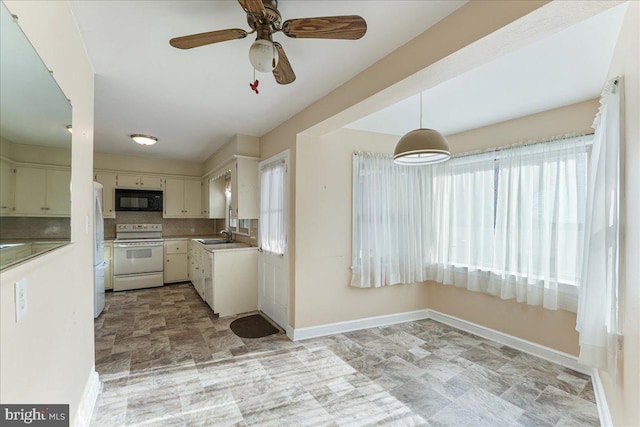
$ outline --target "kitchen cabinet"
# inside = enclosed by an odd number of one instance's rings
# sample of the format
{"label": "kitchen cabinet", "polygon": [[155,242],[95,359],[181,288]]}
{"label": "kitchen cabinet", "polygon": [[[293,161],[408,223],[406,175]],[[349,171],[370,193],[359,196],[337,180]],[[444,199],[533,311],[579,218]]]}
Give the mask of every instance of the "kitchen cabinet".
{"label": "kitchen cabinet", "polygon": [[70,216],[70,188],[71,174],[69,168],[54,168],[17,166],[15,174],[15,214],[25,216],[37,216],[41,217],[50,216],[66,217]]}
{"label": "kitchen cabinet", "polygon": [[161,176],[153,175],[129,174],[118,174],[116,178],[116,188],[131,189],[138,189],[159,190],[163,190],[163,179]]}
{"label": "kitchen cabinet", "polygon": [[189,239],[184,239],[182,240],[177,240],[165,241],[165,248],[164,252],[165,256],[164,279],[164,283],[168,283],[183,282],[189,280],[188,245]]}
{"label": "kitchen cabinet", "polygon": [[221,175],[216,178],[208,180],[209,208],[209,218],[221,219],[225,219],[227,214],[226,209],[227,206],[225,190],[225,175]]}
{"label": "kitchen cabinet", "polygon": [[104,286],[105,290],[113,290],[113,242],[104,242],[104,261],[106,262],[106,266],[104,272]]}
{"label": "kitchen cabinet", "polygon": [[204,265],[203,262],[204,252],[206,252],[203,247],[192,241],[189,241],[189,279],[192,283],[195,289],[202,299],[205,300],[204,278],[203,269]]}
{"label": "kitchen cabinet", "polygon": [[164,185],[164,213],[163,217],[168,218],[202,218],[201,208],[202,200],[201,188],[202,184],[200,180],[189,179],[166,178]]}
{"label": "kitchen cabinet", "polygon": [[231,167],[231,217],[237,219],[255,219],[259,217],[259,190],[258,167],[258,160],[251,158],[237,158],[235,161],[235,167]]}
{"label": "kitchen cabinet", "polygon": [[94,179],[98,182],[103,185],[103,218],[116,218],[115,203],[115,193],[116,183],[117,177],[115,173],[105,173],[101,172],[95,174]]}
{"label": "kitchen cabinet", "polygon": [[212,291],[212,308],[222,317],[258,310],[258,253],[255,247],[243,248],[245,249],[217,250],[207,254],[211,257],[212,275],[211,283]]}
{"label": "kitchen cabinet", "polygon": [[208,178],[201,181],[201,213],[204,218],[210,218],[210,210],[209,203],[210,205],[209,186],[209,180]]}
{"label": "kitchen cabinet", "polygon": [[13,163],[0,158],[0,216],[12,215],[14,208],[14,200],[15,178],[15,168]]}
{"label": "kitchen cabinet", "polygon": [[190,279],[201,298],[221,317],[233,315],[257,310],[258,286],[257,248],[253,247],[230,249],[215,249],[209,250],[199,243],[191,241],[189,249],[190,265]]}

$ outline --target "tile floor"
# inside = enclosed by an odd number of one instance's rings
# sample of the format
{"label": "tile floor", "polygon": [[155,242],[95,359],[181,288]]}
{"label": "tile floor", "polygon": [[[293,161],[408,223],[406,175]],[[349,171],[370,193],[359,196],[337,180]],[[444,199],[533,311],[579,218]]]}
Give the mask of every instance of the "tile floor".
{"label": "tile floor", "polygon": [[261,339],[240,339],[227,327],[233,319],[217,319],[189,284],[178,284],[156,289],[108,293],[105,311],[96,321],[96,367],[103,385],[93,416],[91,426],[147,425],[161,426],[289,425],[340,426],[378,425],[463,426],[582,426],[599,424],[592,386],[587,376],[431,320],[417,321],[292,343],[282,333]]}

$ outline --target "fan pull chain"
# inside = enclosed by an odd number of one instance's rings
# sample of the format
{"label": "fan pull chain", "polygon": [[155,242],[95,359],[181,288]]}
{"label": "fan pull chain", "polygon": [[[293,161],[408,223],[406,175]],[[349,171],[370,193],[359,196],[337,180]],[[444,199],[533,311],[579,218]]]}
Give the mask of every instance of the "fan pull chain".
{"label": "fan pull chain", "polygon": [[260,81],[255,78],[255,67],[253,70],[253,76],[254,82],[249,84],[250,88],[257,94],[259,94],[258,88],[259,82]]}

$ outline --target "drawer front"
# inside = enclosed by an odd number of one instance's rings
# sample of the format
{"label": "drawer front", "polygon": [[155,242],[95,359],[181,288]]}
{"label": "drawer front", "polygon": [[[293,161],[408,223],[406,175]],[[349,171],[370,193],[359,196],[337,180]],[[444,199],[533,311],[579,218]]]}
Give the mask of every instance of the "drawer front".
{"label": "drawer front", "polygon": [[167,254],[186,254],[188,246],[188,240],[181,241],[169,241],[165,242],[165,249]]}

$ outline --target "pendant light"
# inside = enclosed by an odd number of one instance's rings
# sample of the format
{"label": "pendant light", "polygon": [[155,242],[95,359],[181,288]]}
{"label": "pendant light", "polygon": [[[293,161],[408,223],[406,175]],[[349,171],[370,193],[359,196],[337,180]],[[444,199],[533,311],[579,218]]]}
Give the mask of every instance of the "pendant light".
{"label": "pendant light", "polygon": [[422,128],[422,90],[420,93],[420,128],[411,131],[402,136],[395,147],[393,159],[396,164],[409,165],[425,165],[443,162],[450,158],[450,151],[448,143],[442,134],[435,130]]}

